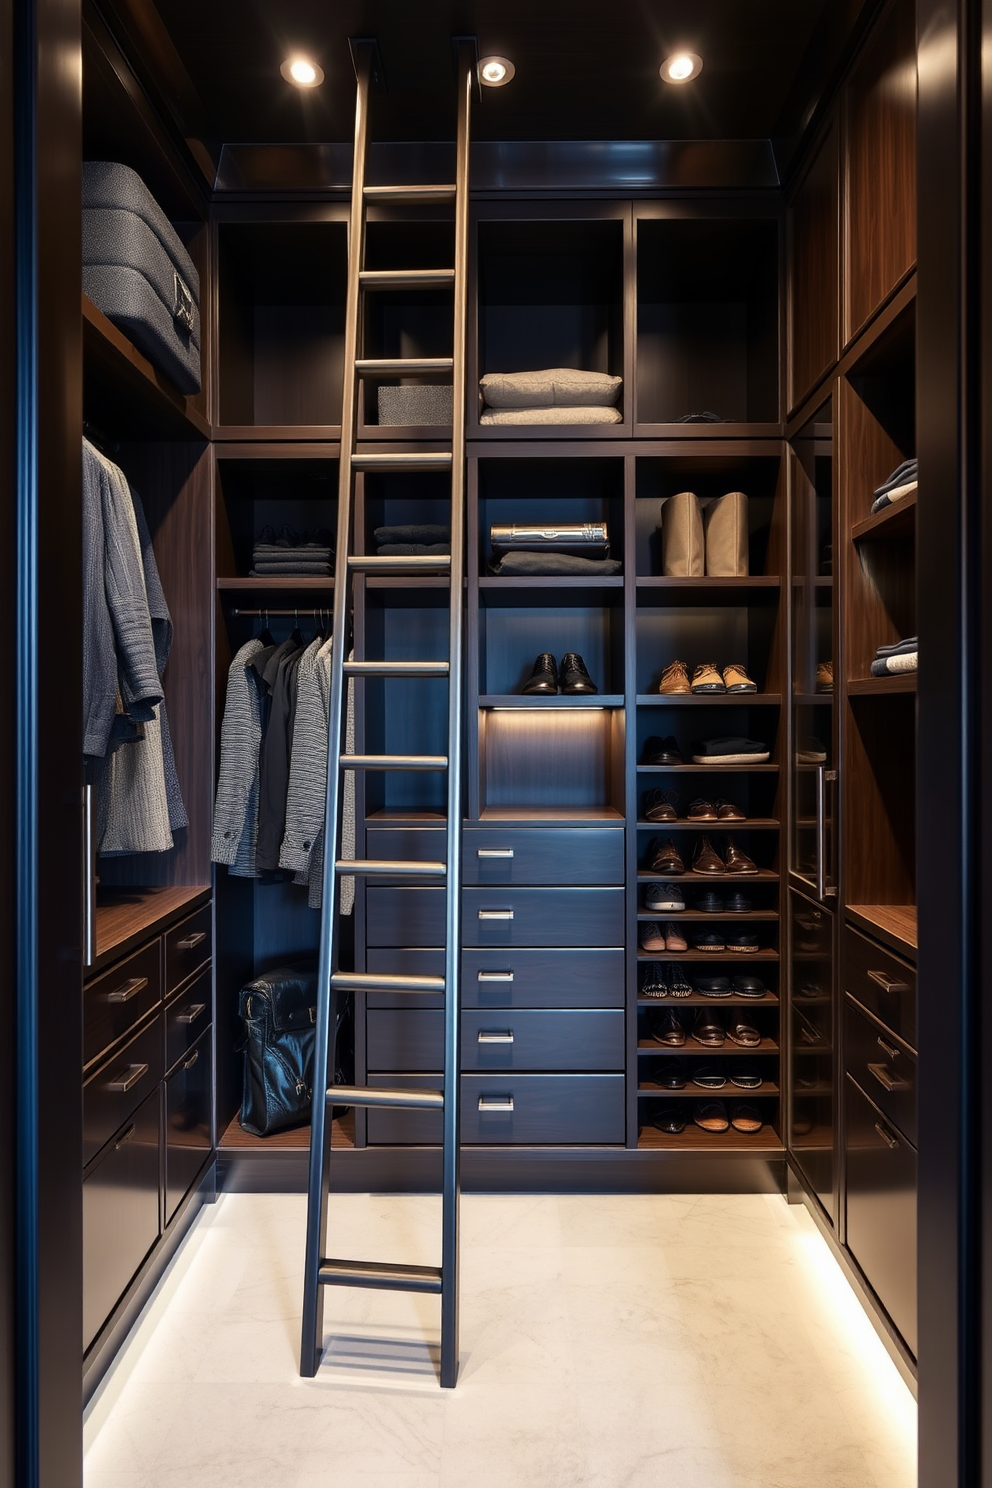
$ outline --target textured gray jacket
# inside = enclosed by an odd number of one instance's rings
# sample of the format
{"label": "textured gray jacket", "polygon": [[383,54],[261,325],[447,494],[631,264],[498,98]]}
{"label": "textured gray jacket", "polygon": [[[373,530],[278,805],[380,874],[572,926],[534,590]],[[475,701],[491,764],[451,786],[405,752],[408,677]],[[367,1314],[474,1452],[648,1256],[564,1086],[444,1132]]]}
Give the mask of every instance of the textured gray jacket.
{"label": "textured gray jacket", "polygon": [[255,859],[258,825],[258,773],[262,728],[260,680],[250,662],[264,647],[259,638],[253,638],[240,648],[230,665],[220,739],[220,766],[214,813],[211,855],[214,862],[227,865],[235,876],[257,877]]}

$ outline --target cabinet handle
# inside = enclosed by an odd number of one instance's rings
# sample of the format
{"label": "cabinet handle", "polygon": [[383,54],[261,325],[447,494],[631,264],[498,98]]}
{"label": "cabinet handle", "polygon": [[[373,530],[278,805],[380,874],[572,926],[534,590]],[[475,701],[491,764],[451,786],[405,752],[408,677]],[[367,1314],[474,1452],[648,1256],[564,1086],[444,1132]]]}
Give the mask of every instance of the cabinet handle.
{"label": "cabinet handle", "polygon": [[889,977],[886,973],[868,969],[867,976],[887,993],[905,993],[909,991],[909,987],[905,982]]}
{"label": "cabinet handle", "polygon": [[512,1095],[496,1096],[481,1095],[478,1100],[478,1108],[479,1112],[489,1111],[508,1112],[514,1110],[514,1099]]}
{"label": "cabinet handle", "polygon": [[481,921],[512,921],[514,917],[514,911],[511,909],[494,910],[479,909],[477,918]]}
{"label": "cabinet handle", "polygon": [[512,983],[514,980],[514,971],[479,970],[477,974],[477,980],[481,983]]}
{"label": "cabinet handle", "polygon": [[183,1067],[184,1071],[190,1070],[198,1061],[200,1051],[197,1048],[188,1059],[184,1062]]}
{"label": "cabinet handle", "polygon": [[892,1075],[885,1064],[868,1063],[868,1069],[880,1085],[889,1093],[906,1091],[912,1088],[910,1082]]}
{"label": "cabinet handle", "polygon": [[899,1058],[899,1052],[898,1048],[890,1044],[882,1037],[878,1036],[876,1041],[878,1046],[885,1054],[888,1059],[893,1060]]}
{"label": "cabinet handle", "polygon": [[113,1004],[122,1004],[128,1001],[148,985],[148,977],[136,977],[130,979],[107,995],[106,1001]]}
{"label": "cabinet handle", "polygon": [[883,1139],[890,1150],[894,1150],[901,1145],[898,1139],[885,1127],[879,1122],[875,1122],[874,1128],[878,1135]]}
{"label": "cabinet handle", "polygon": [[479,1044],[514,1044],[514,1035],[512,1030],[499,1031],[495,1030],[479,1030],[477,1040]]}
{"label": "cabinet handle", "polygon": [[197,932],[182,940],[177,943],[177,949],[185,951],[191,950],[195,948],[207,938],[206,932]]}
{"label": "cabinet handle", "polygon": [[191,1025],[206,1009],[206,1004],[192,1004],[185,1011],[177,1015],[176,1022],[180,1024]]}
{"label": "cabinet handle", "polygon": [[128,1071],[107,1084],[107,1089],[114,1093],[125,1093],[131,1090],[149,1071],[149,1065],[145,1064],[133,1064],[128,1067]]}
{"label": "cabinet handle", "polygon": [[87,783],[83,788],[82,804],[83,808],[82,852],[83,902],[83,961],[86,968],[93,966],[97,956],[96,927],[96,842],[93,805],[93,786]]}
{"label": "cabinet handle", "polygon": [[514,850],[511,848],[479,848],[477,851],[477,857],[481,859],[514,859]]}
{"label": "cabinet handle", "polygon": [[136,1127],[133,1123],[124,1134],[119,1138],[115,1144],[115,1150],[119,1150],[135,1136],[136,1132]]}

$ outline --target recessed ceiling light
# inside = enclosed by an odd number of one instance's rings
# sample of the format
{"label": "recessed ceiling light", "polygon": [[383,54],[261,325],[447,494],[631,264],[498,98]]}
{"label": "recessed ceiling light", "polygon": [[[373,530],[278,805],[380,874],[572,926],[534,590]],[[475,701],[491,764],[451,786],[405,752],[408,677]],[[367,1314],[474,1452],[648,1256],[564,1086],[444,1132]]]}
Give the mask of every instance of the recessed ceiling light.
{"label": "recessed ceiling light", "polygon": [[515,74],[514,64],[506,58],[497,56],[491,56],[481,59],[479,66],[480,72],[480,79],[483,85],[494,87],[502,86],[511,81]]}
{"label": "recessed ceiling light", "polygon": [[286,59],[279,69],[284,79],[298,87],[307,88],[319,86],[324,81],[324,72],[316,62],[302,55],[295,55]]}
{"label": "recessed ceiling light", "polygon": [[699,75],[703,64],[700,56],[691,52],[678,52],[665,59],[660,68],[660,76],[664,81],[675,84],[681,84],[691,80]]}

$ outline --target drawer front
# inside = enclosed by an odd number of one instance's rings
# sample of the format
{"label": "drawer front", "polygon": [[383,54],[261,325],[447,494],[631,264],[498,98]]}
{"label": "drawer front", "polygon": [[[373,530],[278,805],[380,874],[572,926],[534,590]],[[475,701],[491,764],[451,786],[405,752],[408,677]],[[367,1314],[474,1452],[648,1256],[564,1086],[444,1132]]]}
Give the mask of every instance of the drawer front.
{"label": "drawer front", "polygon": [[398,887],[374,885],[368,889],[366,899],[367,910],[366,939],[368,945],[378,947],[443,947],[445,935],[445,889],[441,887]]}
{"label": "drawer front", "polygon": [[463,836],[463,882],[467,885],[622,885],[624,881],[624,833],[622,828],[558,828],[504,829],[482,827],[466,829]]}
{"label": "drawer front", "polygon": [[[374,827],[368,829],[366,835],[366,854],[369,859],[422,862],[427,861],[446,862],[446,831],[440,828],[392,828]],[[376,878],[376,885],[390,884],[404,881],[387,878]]]}
{"label": "drawer front", "polygon": [[512,1070],[531,1071],[616,1071],[625,1068],[624,1014],[622,1010],[507,1010],[485,1011],[467,1010],[462,1019],[462,1068],[466,1071]]}
{"label": "drawer front", "polygon": [[142,1021],[161,999],[161,940],[156,940],[120,963],[116,967],[85,986],[83,993],[83,1053],[84,1067],[89,1065],[103,1053]]}
{"label": "drawer front", "polygon": [[207,1028],[165,1081],[166,1120],[165,1137],[165,1224],[170,1222],[183,1198],[199,1174],[211,1151],[210,1091],[211,1087],[211,1031]]}
{"label": "drawer front", "polygon": [[83,1348],[85,1352],[101,1328],[160,1234],[159,1200],[161,1133],[161,1091],[156,1087],[112,1138],[82,1183],[83,1228]]}
{"label": "drawer front", "polygon": [[167,996],[186,981],[189,977],[210,959],[212,954],[212,906],[207,904],[168,931],[165,936],[166,992]]}
{"label": "drawer front", "polygon": [[165,1008],[166,1042],[165,1068],[169,1070],[185,1053],[211,1023],[211,972],[209,966],[169,1003]]}
{"label": "drawer front", "polygon": [[163,1077],[164,1041],[161,1014],[157,1014],[142,1031],[98,1068],[83,1087],[83,1163],[89,1162],[119,1128],[123,1125]]}
{"label": "drawer front", "polygon": [[462,954],[462,1002],[464,1008],[555,1008],[622,1008],[625,1002],[624,983],[625,956],[622,948],[573,948],[515,949],[509,952],[487,949],[464,950]]}
{"label": "drawer front", "polygon": [[464,946],[586,946],[621,947],[624,943],[624,890],[620,888],[495,888],[465,888],[463,900],[462,932]]}
{"label": "drawer front", "polygon": [[846,1080],[847,1127],[846,1148],[847,1195],[847,1246],[914,1355],[917,1351],[917,1155],[915,1149],[887,1122],[883,1114],[848,1076]]}
{"label": "drawer front", "polygon": [[[491,1145],[594,1145],[623,1143],[625,1137],[624,1078],[621,1074],[529,1074],[509,1073],[501,1075],[467,1074],[462,1079],[462,1144]],[[441,1138],[441,1114],[434,1112],[383,1110],[368,1112],[369,1143],[396,1145],[440,1144]],[[406,1076],[394,1080],[384,1075],[370,1078],[369,1084],[438,1088],[436,1076]]]}
{"label": "drawer front", "polygon": [[[461,1042],[463,1071],[508,1070],[541,1071],[612,1071],[624,1068],[624,1013],[620,1010],[531,1010],[517,1011],[504,1009],[493,1012],[470,1010],[463,1014]],[[440,1072],[443,1067],[444,1012],[375,1010],[367,1014],[367,1065],[371,1072]]]}
{"label": "drawer front", "polygon": [[855,930],[847,927],[845,938],[845,956],[844,965],[845,987],[852,997],[913,1048],[917,1049],[917,1009],[915,969]]}
{"label": "drawer front", "polygon": [[[443,949],[406,948],[372,948],[366,952],[366,968],[371,973],[444,977],[445,954]],[[444,1008],[444,997],[442,993],[418,994],[375,991],[367,994],[367,1008],[393,1008],[411,1010],[430,1008]]]}
{"label": "drawer front", "polygon": [[915,1146],[917,1139],[916,1106],[916,1056],[909,1047],[865,1015],[856,1003],[846,997],[844,1011],[844,1059],[847,1071],[879,1109]]}

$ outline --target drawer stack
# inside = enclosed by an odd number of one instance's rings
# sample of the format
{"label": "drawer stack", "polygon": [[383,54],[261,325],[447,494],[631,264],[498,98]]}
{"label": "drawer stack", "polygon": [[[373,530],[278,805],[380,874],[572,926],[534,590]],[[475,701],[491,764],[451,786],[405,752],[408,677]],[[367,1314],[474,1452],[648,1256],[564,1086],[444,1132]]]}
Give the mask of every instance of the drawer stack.
{"label": "drawer stack", "polygon": [[[624,946],[623,828],[465,828],[462,928],[462,1141],[468,1144],[621,1144],[624,1140]],[[369,887],[367,899],[367,962],[369,970],[442,974],[444,889],[386,886]],[[366,1037],[369,1084],[392,1084],[397,1077],[428,1086],[442,1072],[443,1012],[440,998],[402,999],[378,993],[368,999]],[[430,1143],[440,1141],[440,1119],[433,1113],[370,1111],[367,1138],[374,1143]],[[369,829],[370,856],[443,858],[443,834],[437,829]]]}
{"label": "drawer stack", "polygon": [[917,1349],[917,1243],[916,970],[851,927],[846,928],[844,1031],[845,1065],[847,1247],[915,1356]]}
{"label": "drawer stack", "polygon": [[211,1155],[212,993],[211,989],[212,911],[208,903],[89,981],[84,988],[83,1187],[84,1351],[89,1348]]}

